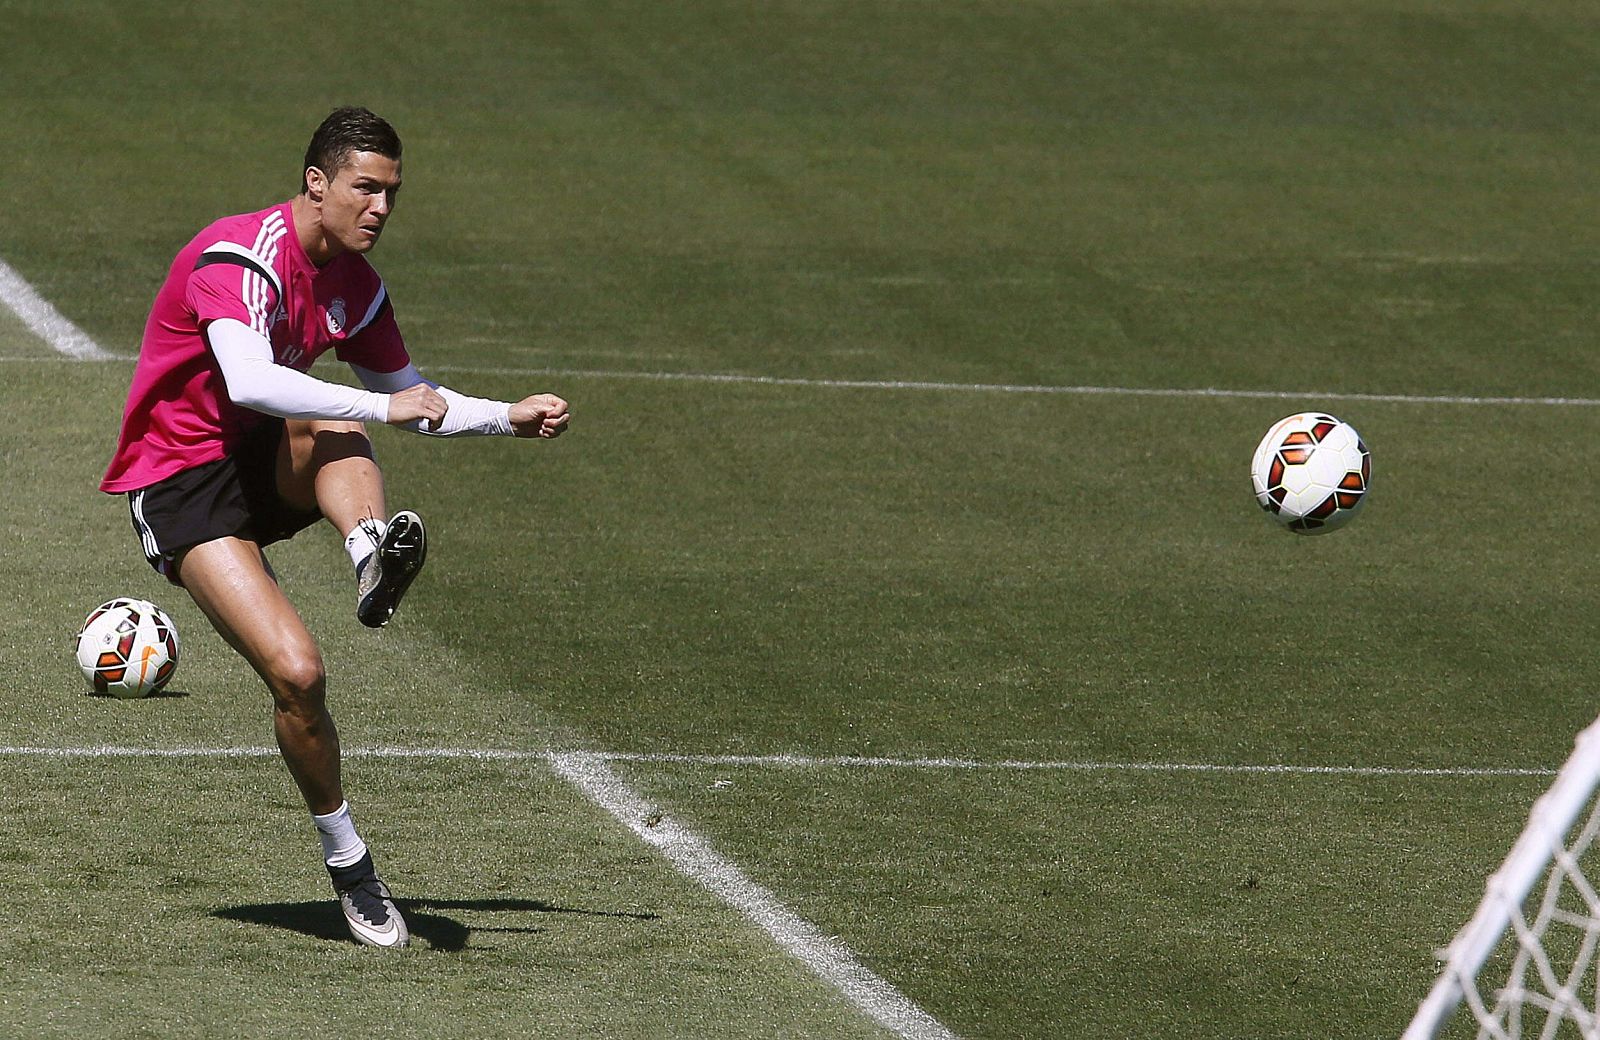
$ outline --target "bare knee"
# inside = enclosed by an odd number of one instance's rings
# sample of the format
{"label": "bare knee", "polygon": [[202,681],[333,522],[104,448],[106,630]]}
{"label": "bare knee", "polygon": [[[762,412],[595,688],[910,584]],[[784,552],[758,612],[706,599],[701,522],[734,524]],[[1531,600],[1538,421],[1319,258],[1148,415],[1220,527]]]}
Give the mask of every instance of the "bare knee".
{"label": "bare knee", "polygon": [[370,483],[380,480],[372,445],[363,424],[349,421],[289,420],[287,434],[280,448],[277,477],[280,494],[290,503],[301,509],[320,509],[332,519],[336,519],[323,502],[318,488],[326,484],[325,473],[338,474],[336,482],[354,480]]}
{"label": "bare knee", "polygon": [[374,460],[374,456],[370,440],[363,424],[358,422],[326,421],[313,423],[310,430],[309,463],[316,468],[348,459]]}
{"label": "bare knee", "polygon": [[288,649],[278,654],[268,665],[265,677],[272,692],[278,711],[309,718],[317,717],[322,714],[325,702],[325,685],[326,677],[323,662],[315,647]]}
{"label": "bare knee", "polygon": [[324,434],[357,434],[365,436],[365,426],[362,422],[345,420],[321,420],[289,419],[284,421],[288,439],[292,442],[311,443]]}
{"label": "bare knee", "polygon": [[351,433],[365,435],[365,424],[358,421],[326,420],[312,420],[307,422],[314,435],[331,434],[347,434]]}

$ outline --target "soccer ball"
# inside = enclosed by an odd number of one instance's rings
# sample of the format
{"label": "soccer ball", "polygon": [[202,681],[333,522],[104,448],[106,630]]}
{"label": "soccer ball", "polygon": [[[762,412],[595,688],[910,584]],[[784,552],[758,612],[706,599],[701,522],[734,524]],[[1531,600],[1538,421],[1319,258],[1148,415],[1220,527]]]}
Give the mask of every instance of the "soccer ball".
{"label": "soccer ball", "polygon": [[150,602],[131,598],[117,598],[102,604],[89,614],[77,638],[76,649],[77,662],[95,692],[126,698],[144,697],[158,690],[168,682],[176,668],[179,655],[179,641],[175,626],[166,613]]}
{"label": "soccer ball", "polygon": [[1371,473],[1371,455],[1354,428],[1330,415],[1319,413],[1296,413],[1273,424],[1256,449],[1250,473],[1258,504],[1275,520],[1295,533],[1318,534],[1333,531],[1353,518],[1365,500]]}

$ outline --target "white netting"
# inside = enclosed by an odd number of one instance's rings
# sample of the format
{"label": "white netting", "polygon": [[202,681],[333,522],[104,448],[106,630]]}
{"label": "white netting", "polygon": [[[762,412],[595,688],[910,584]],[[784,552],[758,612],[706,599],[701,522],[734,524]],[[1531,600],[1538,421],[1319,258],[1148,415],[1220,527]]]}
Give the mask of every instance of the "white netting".
{"label": "white netting", "polygon": [[1553,1040],[1558,1037],[1580,1037],[1584,1040],[1600,1040],[1600,1018],[1596,1014],[1597,983],[1595,955],[1600,946],[1600,895],[1583,872],[1582,861],[1600,831],[1600,799],[1590,803],[1586,820],[1567,843],[1555,849],[1540,892],[1531,893],[1521,905],[1511,906],[1508,933],[1503,945],[1510,948],[1510,965],[1499,975],[1500,958],[1491,959],[1475,981],[1464,986],[1464,1002],[1476,1022],[1478,1040]]}
{"label": "white netting", "polygon": [[[1600,963],[1600,892],[1585,874],[1584,860],[1596,851],[1589,865],[1600,881],[1600,852],[1594,849],[1600,828],[1600,725],[1597,721],[1578,736],[1574,752],[1530,814],[1529,821],[1501,867],[1488,879],[1485,895],[1473,917],[1442,954],[1447,964],[1402,1040],[1476,1035],[1479,1040],[1600,1040]],[[1471,1013],[1460,1015],[1447,1035],[1443,1028],[1458,1005]]]}

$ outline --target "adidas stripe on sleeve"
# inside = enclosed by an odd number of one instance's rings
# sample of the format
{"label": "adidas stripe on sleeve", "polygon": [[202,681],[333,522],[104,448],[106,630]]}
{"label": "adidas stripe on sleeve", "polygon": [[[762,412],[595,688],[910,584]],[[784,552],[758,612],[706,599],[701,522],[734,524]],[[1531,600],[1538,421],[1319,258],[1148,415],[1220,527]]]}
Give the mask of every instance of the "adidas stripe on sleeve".
{"label": "adidas stripe on sleeve", "polygon": [[265,338],[270,337],[271,317],[283,295],[284,288],[275,269],[277,257],[288,229],[282,211],[274,209],[266,214],[250,246],[224,239],[211,244],[202,250],[189,277],[185,298],[201,327],[213,320],[230,318],[241,322]]}

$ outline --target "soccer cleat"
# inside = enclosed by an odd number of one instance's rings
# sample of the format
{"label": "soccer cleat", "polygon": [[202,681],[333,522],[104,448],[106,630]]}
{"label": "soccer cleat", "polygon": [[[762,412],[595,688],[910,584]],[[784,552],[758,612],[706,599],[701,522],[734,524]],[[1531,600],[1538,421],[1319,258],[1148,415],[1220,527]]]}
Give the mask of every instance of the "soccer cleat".
{"label": "soccer cleat", "polygon": [[403,917],[398,911],[386,886],[377,876],[370,851],[354,864],[346,867],[327,866],[348,927],[353,937],[362,944],[386,948],[405,947],[409,942],[409,932]]}
{"label": "soccer cleat", "polygon": [[383,627],[392,617],[403,595],[423,565],[426,555],[426,537],[422,521],[414,512],[403,510],[393,515],[374,552],[363,562],[358,573],[358,619],[365,626],[375,628]]}

